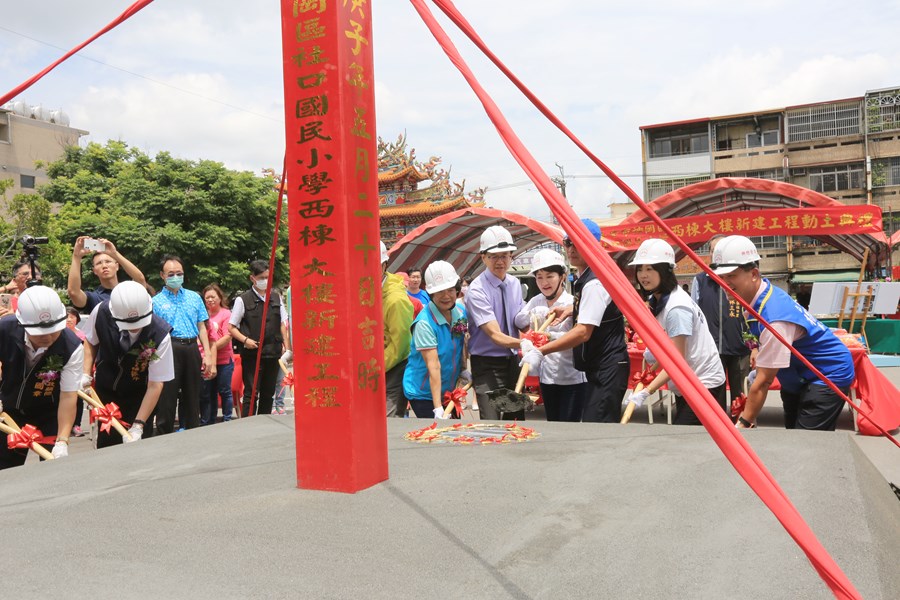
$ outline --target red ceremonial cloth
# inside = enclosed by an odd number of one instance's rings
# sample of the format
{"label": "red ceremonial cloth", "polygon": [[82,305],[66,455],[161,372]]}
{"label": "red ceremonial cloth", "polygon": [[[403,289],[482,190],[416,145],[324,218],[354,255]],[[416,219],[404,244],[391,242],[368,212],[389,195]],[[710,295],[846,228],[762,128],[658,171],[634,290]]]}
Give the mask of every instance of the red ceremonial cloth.
{"label": "red ceremonial cloth", "polygon": [[[871,361],[865,351],[861,350],[850,350],[854,360],[856,396],[859,402],[867,411],[873,420],[886,430],[892,430],[900,426],[900,393],[878,368]],[[859,434],[877,436],[881,435],[880,431],[872,424],[869,418],[857,413],[856,415]]]}
{"label": "red ceremonial cloth", "polygon": [[[477,95],[508,149],[538,189],[555,216],[620,309],[645,340],[685,395],[691,407],[726,457],[799,545],[824,581],[839,598],[860,598],[859,593],[818,540],[769,472],[687,364],[614,261],[604,252],[537,162],[520,141],[496,105],[477,80],[447,35],[422,0],[411,0],[434,37]],[[588,150],[491,52],[449,0],[434,0],[448,16],[526,95],[555,124],[579,145],[642,210],[650,212],[643,201],[617,176]]]}

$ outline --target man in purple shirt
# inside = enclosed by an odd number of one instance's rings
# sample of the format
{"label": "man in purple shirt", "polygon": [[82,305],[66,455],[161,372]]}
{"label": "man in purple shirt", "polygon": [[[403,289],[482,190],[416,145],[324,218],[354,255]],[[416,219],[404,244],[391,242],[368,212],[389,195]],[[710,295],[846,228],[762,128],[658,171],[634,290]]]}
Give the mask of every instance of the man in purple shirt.
{"label": "man in purple shirt", "polygon": [[[486,268],[469,286],[465,299],[465,305],[470,326],[469,348],[473,383],[482,420],[499,420],[502,416],[487,399],[487,392],[501,388],[514,388],[519,374],[519,361],[516,351],[520,345],[519,333],[513,319],[524,305],[520,282],[515,278],[507,275],[512,259],[512,253],[517,249],[509,232],[501,226],[491,226],[484,231],[480,239],[480,253]],[[524,419],[524,410],[511,413],[503,413],[504,420]]]}

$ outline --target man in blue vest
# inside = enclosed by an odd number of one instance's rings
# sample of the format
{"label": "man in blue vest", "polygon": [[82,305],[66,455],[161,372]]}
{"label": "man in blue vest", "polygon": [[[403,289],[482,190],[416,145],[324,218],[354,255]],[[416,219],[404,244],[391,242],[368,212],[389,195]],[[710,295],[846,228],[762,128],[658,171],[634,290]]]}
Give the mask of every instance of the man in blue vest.
{"label": "man in blue vest", "polygon": [[153,313],[152,301],[144,286],[134,281],[126,281],[114,287],[109,300],[97,305],[91,314],[90,327],[86,335],[83,387],[90,386],[92,369],[96,363],[96,373],[93,379],[94,388],[104,404],[114,403],[120,408],[123,420],[130,424],[129,437],[123,438],[113,431],[98,431],[97,448],[136,441],[152,435],[152,427],[147,428],[146,423],[152,416],[166,381],[174,379],[173,355],[169,324]]}
{"label": "man in blue vest", "polygon": [[[619,423],[621,416],[621,406],[627,387],[630,368],[624,333],[624,317],[571,240],[566,236],[564,243],[570,264],[578,270],[579,274],[573,285],[572,292],[574,297],[573,312],[575,323],[572,329],[557,339],[537,348],[523,342],[523,363],[528,362],[531,372],[537,373],[543,356],[550,353],[572,349],[574,368],[584,372],[587,380],[586,393],[583,403],[582,422]],[[599,243],[601,231],[598,225],[589,219],[581,220]]]}
{"label": "man in blue vest", "polygon": [[[66,311],[56,292],[41,285],[25,289],[19,297],[16,314],[3,317],[0,321],[0,363],[3,369],[3,376],[0,385],[0,407],[21,427],[32,425],[48,438],[39,442],[49,447],[51,443],[54,458],[67,457],[69,436],[73,426],[76,412],[76,395],[80,385],[83,361],[82,343],[72,331],[66,328]],[[21,466],[26,460],[28,448],[9,449],[4,435],[0,447],[0,469]]]}
{"label": "man in blue vest", "polygon": [[[744,236],[729,236],[719,242],[714,251],[711,266],[730,288],[749,304],[791,345],[846,395],[854,378],[854,368],[849,349],[825,326],[813,317],[785,292],[760,275],[759,266],[760,257],[754,243]],[[833,431],[844,404],[843,400],[801,362],[770,332],[754,319],[749,321],[750,332],[758,338],[760,347],[755,363],[755,371],[750,374],[751,384],[746,404],[736,425],[739,429],[755,427],[756,418],[763,406],[770,386],[777,375],[780,382],[786,428]]]}

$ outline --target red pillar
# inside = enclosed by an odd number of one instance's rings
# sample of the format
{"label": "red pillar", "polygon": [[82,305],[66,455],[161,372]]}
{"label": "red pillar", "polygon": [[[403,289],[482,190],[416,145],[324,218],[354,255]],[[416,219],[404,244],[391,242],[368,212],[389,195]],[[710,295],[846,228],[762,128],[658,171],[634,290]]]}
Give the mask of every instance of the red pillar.
{"label": "red pillar", "polygon": [[363,0],[281,0],[285,103],[286,143],[295,382],[297,475],[300,488],[355,492],[385,480],[388,473],[384,385],[374,88],[370,3]]}

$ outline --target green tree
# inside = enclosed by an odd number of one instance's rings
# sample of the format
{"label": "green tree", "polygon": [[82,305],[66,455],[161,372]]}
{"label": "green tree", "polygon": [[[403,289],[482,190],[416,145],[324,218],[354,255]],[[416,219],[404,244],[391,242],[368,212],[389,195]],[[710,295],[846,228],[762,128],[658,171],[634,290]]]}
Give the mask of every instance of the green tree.
{"label": "green tree", "polygon": [[[110,141],[104,146],[92,142],[86,148],[69,147],[62,159],[47,166],[50,183],[39,190],[48,201],[62,205],[59,211],[50,221],[50,236],[63,243],[70,256],[75,239],[80,235],[106,238],[115,243],[118,250],[141,269],[153,287],[161,287],[159,261],[164,254],[177,254],[184,260],[186,287],[197,290],[210,283],[218,283],[229,293],[248,288],[247,261],[259,258],[268,259],[274,227],[277,195],[272,179],[227,169],[220,163],[207,160],[195,161],[175,158],[163,151],[152,158],[120,141]],[[288,228],[282,227],[276,258],[276,282],[286,285],[288,276],[286,241]],[[84,285],[97,284],[86,262],[84,272]]]}
{"label": "green tree", "polygon": [[[11,274],[11,268],[22,256],[21,238],[27,234],[36,237],[44,237],[48,235],[51,216],[51,204],[41,194],[27,193],[17,194],[10,199],[6,199],[6,192],[13,184],[13,180],[0,180],[0,196],[3,200],[0,204],[0,214],[5,215],[0,227],[0,272],[3,278],[8,278]],[[40,246],[42,256],[49,251],[49,246]]]}

